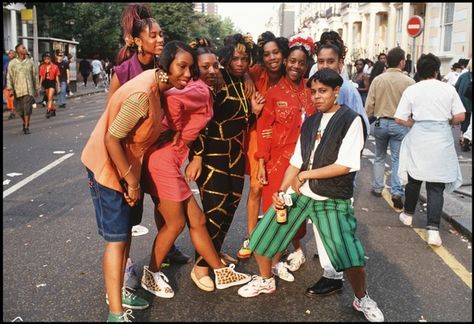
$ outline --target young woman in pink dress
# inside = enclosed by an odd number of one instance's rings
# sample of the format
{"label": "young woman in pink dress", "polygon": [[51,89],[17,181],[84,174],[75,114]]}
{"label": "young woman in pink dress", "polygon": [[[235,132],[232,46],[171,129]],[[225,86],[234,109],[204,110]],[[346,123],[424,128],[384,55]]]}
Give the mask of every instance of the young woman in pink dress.
{"label": "young woman in pink dress", "polygon": [[[166,118],[163,122],[163,129],[166,131],[170,129],[180,134],[170,142],[150,149],[145,160],[146,169],[142,178],[145,185],[145,191],[151,195],[158,212],[156,216],[164,221],[154,241],[149,266],[145,266],[142,281],[142,288],[160,297],[169,298],[174,296],[173,290],[167,283],[167,278],[160,270],[161,265],[168,251],[178,236],[182,231],[187,221],[192,242],[195,248],[214,270],[217,289],[222,289],[248,282],[251,278],[247,275],[233,271],[233,265],[227,267],[222,262],[214,246],[207,230],[205,216],[194,197],[186,180],[180,169],[188,157],[189,147],[213,116],[213,99],[211,87],[215,84],[218,71],[217,57],[210,48],[207,40],[201,39],[191,43],[196,49],[200,79],[192,80],[183,90],[171,89],[165,94],[167,107]],[[190,276],[200,289],[207,291],[214,291],[214,283],[206,272],[203,276],[194,266]],[[197,174],[187,178],[197,178]]]}

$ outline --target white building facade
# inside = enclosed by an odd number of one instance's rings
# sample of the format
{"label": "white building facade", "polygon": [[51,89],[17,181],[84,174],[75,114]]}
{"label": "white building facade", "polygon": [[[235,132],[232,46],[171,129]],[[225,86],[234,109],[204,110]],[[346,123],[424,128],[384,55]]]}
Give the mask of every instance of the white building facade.
{"label": "white building facade", "polygon": [[[432,53],[438,56],[442,63],[441,72],[444,76],[450,71],[450,67],[461,58],[472,58],[472,3],[391,2],[343,2],[339,3],[294,3],[295,13],[295,19],[294,34],[298,34],[310,36],[317,42],[323,32],[331,30],[338,31],[348,48],[346,63],[350,63],[359,58],[369,58],[374,60],[379,53],[385,53],[393,47],[399,46],[408,53],[414,53],[414,62],[423,53]],[[424,28],[421,34],[414,39],[407,34],[407,22],[414,14],[424,18]],[[279,25],[280,21],[273,21],[273,25]]]}

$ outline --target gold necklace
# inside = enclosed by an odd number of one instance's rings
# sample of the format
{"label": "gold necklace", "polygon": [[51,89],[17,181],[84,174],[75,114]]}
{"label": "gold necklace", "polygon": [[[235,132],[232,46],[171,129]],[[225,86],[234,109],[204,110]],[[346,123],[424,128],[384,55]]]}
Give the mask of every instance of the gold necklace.
{"label": "gold necklace", "polygon": [[243,89],[242,82],[238,82],[240,83],[240,87],[242,94],[242,98],[231,76],[227,70],[226,71],[231,81],[231,83],[238,97],[240,102],[243,107],[245,113],[245,117],[247,125],[248,128],[248,105],[247,101],[245,97],[245,93]]}
{"label": "gold necklace", "polygon": [[[290,80],[289,80],[285,76],[285,83],[286,81],[288,87],[292,93],[294,93],[299,104],[301,105],[300,110],[302,117],[303,122],[306,118],[306,108],[308,103],[308,99],[306,93],[305,94],[305,90],[304,86],[302,90],[300,90],[294,89],[293,85],[292,85]],[[299,94],[300,92],[303,96],[303,100],[304,101],[300,100]],[[301,84],[301,79],[300,82]]]}

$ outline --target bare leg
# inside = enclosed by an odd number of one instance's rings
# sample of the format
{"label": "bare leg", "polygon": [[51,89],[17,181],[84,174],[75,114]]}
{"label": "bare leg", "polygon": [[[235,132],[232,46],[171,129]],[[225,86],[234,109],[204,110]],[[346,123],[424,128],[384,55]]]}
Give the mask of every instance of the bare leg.
{"label": "bare leg", "polygon": [[353,289],[355,296],[360,299],[361,298],[365,296],[366,285],[365,278],[365,267],[353,267],[349,268],[344,271]]}
{"label": "bare leg", "polygon": [[[161,265],[174,242],[185,226],[185,220],[183,206],[183,202],[178,202],[162,199],[161,200],[156,208],[158,208],[158,215],[161,214],[165,222],[163,226],[159,230],[154,241],[149,266],[150,271],[155,272],[159,271]],[[158,223],[160,220],[154,220]],[[157,213],[154,214],[157,218]]]}
{"label": "bare leg", "polygon": [[30,115],[24,115],[24,117],[22,117],[24,125],[25,125],[25,128],[29,128],[30,120]]}
{"label": "bare leg", "polygon": [[247,203],[247,222],[248,235],[249,237],[256,226],[258,218],[258,214],[260,209],[260,204],[261,200],[262,190],[260,186],[251,186],[249,192]]}
{"label": "bare leg", "polygon": [[123,311],[121,299],[124,270],[124,253],[126,242],[107,242],[105,248],[103,262],[103,266],[105,286],[109,301],[109,311],[115,314],[121,314]]}
{"label": "bare leg", "polygon": [[[218,269],[224,267],[210,237],[206,227],[206,218],[193,196],[190,196],[184,203],[189,222],[189,231],[193,245],[196,250],[213,269]],[[196,267],[195,270],[200,274],[205,275],[205,267]]]}
{"label": "bare leg", "polygon": [[262,256],[256,253],[254,253],[259,269],[260,275],[265,278],[270,278],[272,275],[271,271],[272,259],[268,258],[269,257]]}
{"label": "bare leg", "polygon": [[47,107],[48,111],[49,111],[53,110],[51,109],[53,104],[54,88],[50,88],[48,89],[47,90],[47,94],[48,102]]}

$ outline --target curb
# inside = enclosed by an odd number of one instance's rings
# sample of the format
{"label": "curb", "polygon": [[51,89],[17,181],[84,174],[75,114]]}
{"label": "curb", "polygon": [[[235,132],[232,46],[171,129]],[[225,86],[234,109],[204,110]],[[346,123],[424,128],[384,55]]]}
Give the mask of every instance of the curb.
{"label": "curb", "polygon": [[[472,242],[472,227],[471,229],[466,226],[461,222],[457,219],[460,217],[455,217],[452,215],[448,214],[448,212],[443,208],[442,214],[442,218],[444,219],[450,224],[461,234],[465,236]],[[426,204],[427,201],[426,196],[420,193],[419,200]]]}
{"label": "curb", "polygon": [[[96,89],[90,92],[81,93],[77,94],[76,93],[71,96],[67,97],[67,99],[79,98],[80,97],[93,94],[100,93],[105,93],[104,89],[103,88],[101,89]],[[37,98],[36,96],[36,104],[41,104],[41,97],[42,96],[38,96]],[[9,112],[9,110],[6,106],[6,104],[3,104],[3,112]]]}

